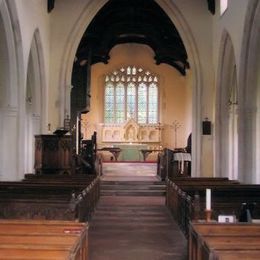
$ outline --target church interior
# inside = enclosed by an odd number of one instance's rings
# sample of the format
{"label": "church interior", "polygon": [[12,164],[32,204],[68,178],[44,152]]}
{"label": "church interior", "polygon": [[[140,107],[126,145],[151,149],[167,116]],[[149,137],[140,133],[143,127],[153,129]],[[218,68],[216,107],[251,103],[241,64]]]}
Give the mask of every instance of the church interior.
{"label": "church interior", "polygon": [[0,259],[88,259],[93,260],[142,259],[190,259],[195,260],[218,259],[259,259],[260,247],[260,111],[260,0],[89,0],[0,0],[0,255]]}

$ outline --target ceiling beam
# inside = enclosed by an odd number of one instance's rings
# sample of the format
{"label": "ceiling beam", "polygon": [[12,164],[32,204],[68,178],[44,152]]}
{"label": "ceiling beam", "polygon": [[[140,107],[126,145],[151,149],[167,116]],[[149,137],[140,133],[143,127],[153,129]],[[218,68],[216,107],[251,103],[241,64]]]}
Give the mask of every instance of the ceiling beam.
{"label": "ceiling beam", "polygon": [[[78,47],[76,55],[77,59],[77,63],[82,64],[87,58],[89,49],[92,48],[92,64],[99,62],[103,62],[108,63],[110,50],[117,44],[130,43],[135,43],[148,45],[154,50],[156,64],[165,63],[174,67],[183,75],[185,75],[185,70],[189,68],[188,58],[185,47],[179,34],[175,26],[164,11],[157,5],[155,0],[136,0],[132,1],[126,0],[111,0],[98,12],[87,28]],[[103,27],[105,23],[107,26]]]}

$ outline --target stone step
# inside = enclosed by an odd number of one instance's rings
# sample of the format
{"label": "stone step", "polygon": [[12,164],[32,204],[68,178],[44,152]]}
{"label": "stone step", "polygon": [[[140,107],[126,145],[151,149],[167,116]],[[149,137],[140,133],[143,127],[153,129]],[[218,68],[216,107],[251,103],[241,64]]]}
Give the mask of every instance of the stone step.
{"label": "stone step", "polygon": [[101,184],[101,196],[165,196],[166,192],[165,184],[162,182],[145,182],[125,181],[127,182],[119,181],[103,181]]}
{"label": "stone step", "polygon": [[[116,204],[108,203],[110,204],[100,201],[97,206],[96,208],[98,209],[111,210],[120,210],[124,209],[147,210],[151,211],[150,210],[154,211],[156,210],[160,211],[162,210],[166,210],[168,209],[164,206],[166,205],[152,205],[150,206],[146,204],[142,205],[136,205],[130,204],[132,205],[122,204]],[[129,199],[130,198],[126,198],[124,199]],[[124,200],[122,201],[126,202]]]}
{"label": "stone step", "polygon": [[142,217],[149,216],[158,216],[165,215],[165,212],[163,211],[155,211],[157,212],[149,211],[143,211],[129,210],[119,211],[111,210],[111,211],[99,209],[97,210],[95,210],[95,215],[99,215],[112,216],[117,216],[122,217],[126,215],[129,216],[138,216]]}
{"label": "stone step", "polygon": [[105,180],[101,181],[101,186],[104,185],[161,185],[165,186],[166,185],[164,181],[103,181]]}
{"label": "stone step", "polygon": [[120,190],[165,190],[166,188],[165,186],[161,185],[101,185],[101,190],[115,190],[113,189]]}
{"label": "stone step", "polygon": [[120,224],[127,224],[129,221],[133,223],[151,223],[158,224],[166,222],[170,220],[168,216],[156,216],[158,217],[152,216],[148,217],[132,216],[126,216],[122,217],[116,216],[104,216],[98,215],[100,216],[94,216],[96,217],[92,220],[96,223],[99,222],[105,223],[103,222],[108,222]]}
{"label": "stone step", "polygon": [[172,225],[168,223],[134,223],[128,222],[128,224],[121,225],[123,224],[121,223],[117,223],[119,224],[113,223],[109,223],[95,222],[93,221],[91,225],[90,223],[90,229],[92,224],[95,228],[95,231],[102,231],[103,229],[103,232],[110,230],[113,231],[118,231],[120,230],[124,232],[135,231],[133,230],[138,231],[151,229],[155,229],[155,228],[161,231],[161,232],[167,230],[168,232],[172,229]]}
{"label": "stone step", "polygon": [[[152,234],[150,235],[155,235],[162,232],[164,233],[169,232],[175,232],[176,230],[176,228],[172,228],[174,227],[168,225],[162,226],[153,225],[141,226],[140,225],[136,228],[132,226],[124,227],[120,226],[116,226],[110,225],[106,228],[105,226],[99,227],[101,228],[96,228],[96,224],[95,223],[92,227],[90,224],[91,234],[98,234],[100,235],[105,232],[103,231],[108,231],[110,235],[112,233],[114,234],[126,236],[125,234],[126,231],[128,235],[137,234],[143,233],[144,232]],[[94,230],[91,228],[95,225],[95,229]]]}
{"label": "stone step", "polygon": [[158,190],[102,190],[101,188],[101,196],[164,196],[166,195],[166,191]]}

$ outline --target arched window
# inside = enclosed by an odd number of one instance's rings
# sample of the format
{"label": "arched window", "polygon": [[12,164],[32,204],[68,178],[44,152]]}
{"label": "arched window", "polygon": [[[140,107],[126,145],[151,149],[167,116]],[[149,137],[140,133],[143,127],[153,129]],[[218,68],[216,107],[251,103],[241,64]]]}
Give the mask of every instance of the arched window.
{"label": "arched window", "polygon": [[127,66],[114,71],[110,74],[106,75],[105,80],[105,89],[104,93],[105,97],[104,114],[104,123],[123,123],[131,118],[135,119],[139,124],[154,124],[158,123],[158,77],[149,71],[139,67],[131,66]]}

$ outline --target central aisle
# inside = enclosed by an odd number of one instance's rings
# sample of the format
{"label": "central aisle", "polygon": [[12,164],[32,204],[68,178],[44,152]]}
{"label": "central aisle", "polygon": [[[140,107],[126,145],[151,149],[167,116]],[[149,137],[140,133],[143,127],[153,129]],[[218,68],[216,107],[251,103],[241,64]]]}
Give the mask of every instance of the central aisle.
{"label": "central aisle", "polygon": [[[187,260],[187,241],[170,215],[165,205],[165,197],[161,195],[153,195],[151,184],[153,184],[157,190],[159,185],[154,185],[159,181],[154,173],[156,169],[153,164],[133,165],[127,164],[119,166],[120,170],[116,170],[116,162],[114,165],[110,164],[104,166],[104,173],[102,185],[109,183],[109,187],[116,189],[130,189],[131,191],[131,196],[127,195],[121,195],[119,191],[116,196],[101,196],[97,209],[90,223],[89,236],[89,252],[90,260],[174,260]],[[146,196],[138,196],[138,190],[135,195],[131,189],[139,184],[144,190],[146,184],[148,192]],[[146,171],[139,172],[142,167]],[[110,170],[114,167],[114,171]],[[124,190],[125,194],[129,194]],[[121,170],[124,169],[124,174]]]}

